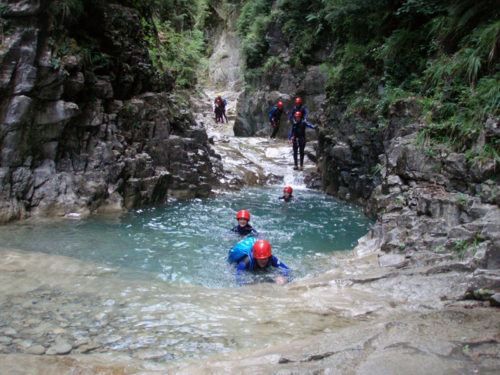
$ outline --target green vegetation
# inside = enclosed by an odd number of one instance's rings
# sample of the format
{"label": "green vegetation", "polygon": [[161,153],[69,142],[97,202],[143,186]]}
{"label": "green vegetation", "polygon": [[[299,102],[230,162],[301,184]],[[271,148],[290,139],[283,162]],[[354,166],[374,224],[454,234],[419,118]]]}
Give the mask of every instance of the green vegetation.
{"label": "green vegetation", "polygon": [[[344,116],[374,116],[378,121],[378,128],[384,128],[387,124],[390,105],[401,99],[411,97],[419,101],[427,122],[419,131],[420,144],[430,147],[435,146],[465,153],[470,163],[477,164],[491,159],[500,164],[500,139],[496,136],[487,137],[484,147],[473,147],[489,119],[499,119],[500,112],[500,2],[485,0],[405,0],[401,1],[327,0],[312,1],[296,0],[264,1],[245,1],[238,23],[238,30],[243,39],[243,49],[246,59],[246,77],[252,78],[276,56],[270,56],[269,33],[281,34],[281,50],[290,50],[289,69],[299,74],[304,66],[311,63],[321,63],[323,72],[328,72],[327,90],[330,100],[345,107]],[[328,58],[317,59],[314,53],[320,49],[329,52]]]}
{"label": "green vegetation", "polygon": [[[196,75],[203,63],[203,52],[205,48],[205,42],[203,33],[204,21],[207,16],[209,0],[122,0],[116,2],[135,9],[142,18],[142,25],[150,56],[153,63],[153,73],[168,73],[173,76],[179,88],[190,88],[194,86],[197,79]],[[86,69],[93,72],[101,70],[105,71],[112,63],[112,57],[103,53],[100,39],[102,35],[92,35],[81,33],[81,25],[86,23],[87,18],[92,18],[92,8],[104,5],[97,0],[57,0],[52,3],[53,19],[51,33],[48,40],[53,52],[52,66],[58,69],[62,57],[69,54],[78,54],[82,56]],[[110,14],[114,25],[129,31],[125,20],[117,15]]]}
{"label": "green vegetation", "polygon": [[149,53],[155,68],[161,72],[168,72],[173,75],[178,86],[182,88],[193,88],[197,80],[197,73],[204,64],[203,53],[205,49],[205,43],[203,30],[208,12],[208,0],[145,0],[141,1],[134,1],[133,5],[148,17],[143,18],[143,27],[147,34],[146,38],[149,49]]}

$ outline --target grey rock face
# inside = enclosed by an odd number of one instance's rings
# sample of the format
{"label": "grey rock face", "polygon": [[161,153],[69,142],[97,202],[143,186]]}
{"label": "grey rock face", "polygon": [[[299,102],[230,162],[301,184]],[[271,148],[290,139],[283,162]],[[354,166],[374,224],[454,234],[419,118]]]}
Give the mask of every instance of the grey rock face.
{"label": "grey rock face", "polygon": [[213,161],[210,157],[210,146],[204,129],[198,127],[184,105],[171,99],[167,93],[172,87],[173,78],[166,75],[160,79],[152,73],[148,52],[144,45],[140,16],[134,9],[106,2],[84,6],[84,16],[92,15],[85,24],[90,30],[80,30],[91,35],[100,35],[103,54],[109,57],[106,65],[96,68],[84,63],[82,55],[78,51],[64,55],[45,39],[41,41],[39,35],[54,37],[44,21],[48,10],[45,2],[9,1],[7,15],[11,29],[6,34],[5,47],[0,65],[0,136],[1,154],[0,223],[23,218],[31,215],[65,215],[71,213],[85,214],[96,211],[112,211],[165,201],[169,195],[187,197],[208,196],[217,180],[212,171]]}

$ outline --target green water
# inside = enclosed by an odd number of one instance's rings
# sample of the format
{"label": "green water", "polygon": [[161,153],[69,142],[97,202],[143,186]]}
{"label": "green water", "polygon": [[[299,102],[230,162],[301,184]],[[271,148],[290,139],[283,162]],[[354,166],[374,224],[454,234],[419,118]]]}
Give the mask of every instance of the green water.
{"label": "green water", "polygon": [[335,251],[348,250],[354,248],[359,238],[367,233],[372,224],[359,208],[339,201],[320,192],[307,189],[294,190],[294,196],[300,199],[298,203],[286,203],[277,199],[282,193],[282,187],[264,188],[260,187],[224,194],[215,198],[184,201],[174,201],[160,207],[136,210],[117,216],[96,216],[82,220],[61,220],[44,223],[11,225],[0,227],[0,242],[1,246],[66,256],[108,265],[119,270],[119,276],[154,280],[177,284],[191,284],[212,287],[222,287],[234,285],[234,268],[225,261],[228,251],[238,240],[226,233],[236,224],[235,213],[244,208],[251,213],[251,225],[272,244],[273,253],[292,270],[292,280],[299,280],[317,275],[330,268],[329,255]]}

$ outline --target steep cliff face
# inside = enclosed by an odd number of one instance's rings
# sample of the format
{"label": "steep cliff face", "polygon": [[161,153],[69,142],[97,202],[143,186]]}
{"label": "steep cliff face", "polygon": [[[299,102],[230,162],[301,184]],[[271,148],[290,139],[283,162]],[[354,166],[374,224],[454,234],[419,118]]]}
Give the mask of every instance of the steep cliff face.
{"label": "steep cliff face", "polygon": [[2,14],[8,23],[0,59],[0,118],[2,122],[0,134],[1,154],[0,181],[0,223],[33,215],[59,215],[123,209],[165,201],[169,195],[184,197],[208,196],[215,181],[218,160],[210,148],[205,131],[196,125],[183,99],[172,93],[173,79],[168,75],[159,76],[152,68],[144,40],[140,15],[135,10],[116,3],[95,1],[85,2],[80,14],[70,21],[61,22],[54,13],[54,1],[9,1]]}

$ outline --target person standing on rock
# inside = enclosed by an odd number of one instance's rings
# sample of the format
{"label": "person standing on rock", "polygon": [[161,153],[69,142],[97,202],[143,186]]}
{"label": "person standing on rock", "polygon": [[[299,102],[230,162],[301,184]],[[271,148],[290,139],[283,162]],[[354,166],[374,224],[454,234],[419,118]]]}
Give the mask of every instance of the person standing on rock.
{"label": "person standing on rock", "polygon": [[[228,122],[226,114],[227,99],[223,98],[221,94],[218,94],[214,101],[214,110],[216,121],[218,121],[220,116],[220,119],[223,124],[224,120],[224,118],[226,119],[226,123]],[[219,116],[218,114],[218,110],[220,114]]]}
{"label": "person standing on rock", "polygon": [[302,112],[296,111],[294,114],[292,121],[292,127],[288,138],[289,142],[293,145],[294,169],[295,170],[299,169],[298,162],[298,152],[300,156],[300,169],[303,170],[304,152],[306,141],[305,132],[306,126],[315,129],[314,125],[310,124],[303,116]]}
{"label": "person standing on rock", "polygon": [[280,123],[282,114],[283,114],[283,103],[284,102],[280,101],[276,104],[278,105],[273,106],[269,114],[269,125],[274,127],[271,135],[270,136],[271,139],[275,138],[277,133],[279,130]]}
{"label": "person standing on rock", "polygon": [[289,124],[293,119],[295,113],[297,112],[301,112],[302,114],[302,118],[305,120],[307,120],[308,113],[306,108],[302,103],[302,99],[299,97],[298,96],[295,100],[295,105],[292,109],[289,116],[288,121]]}

